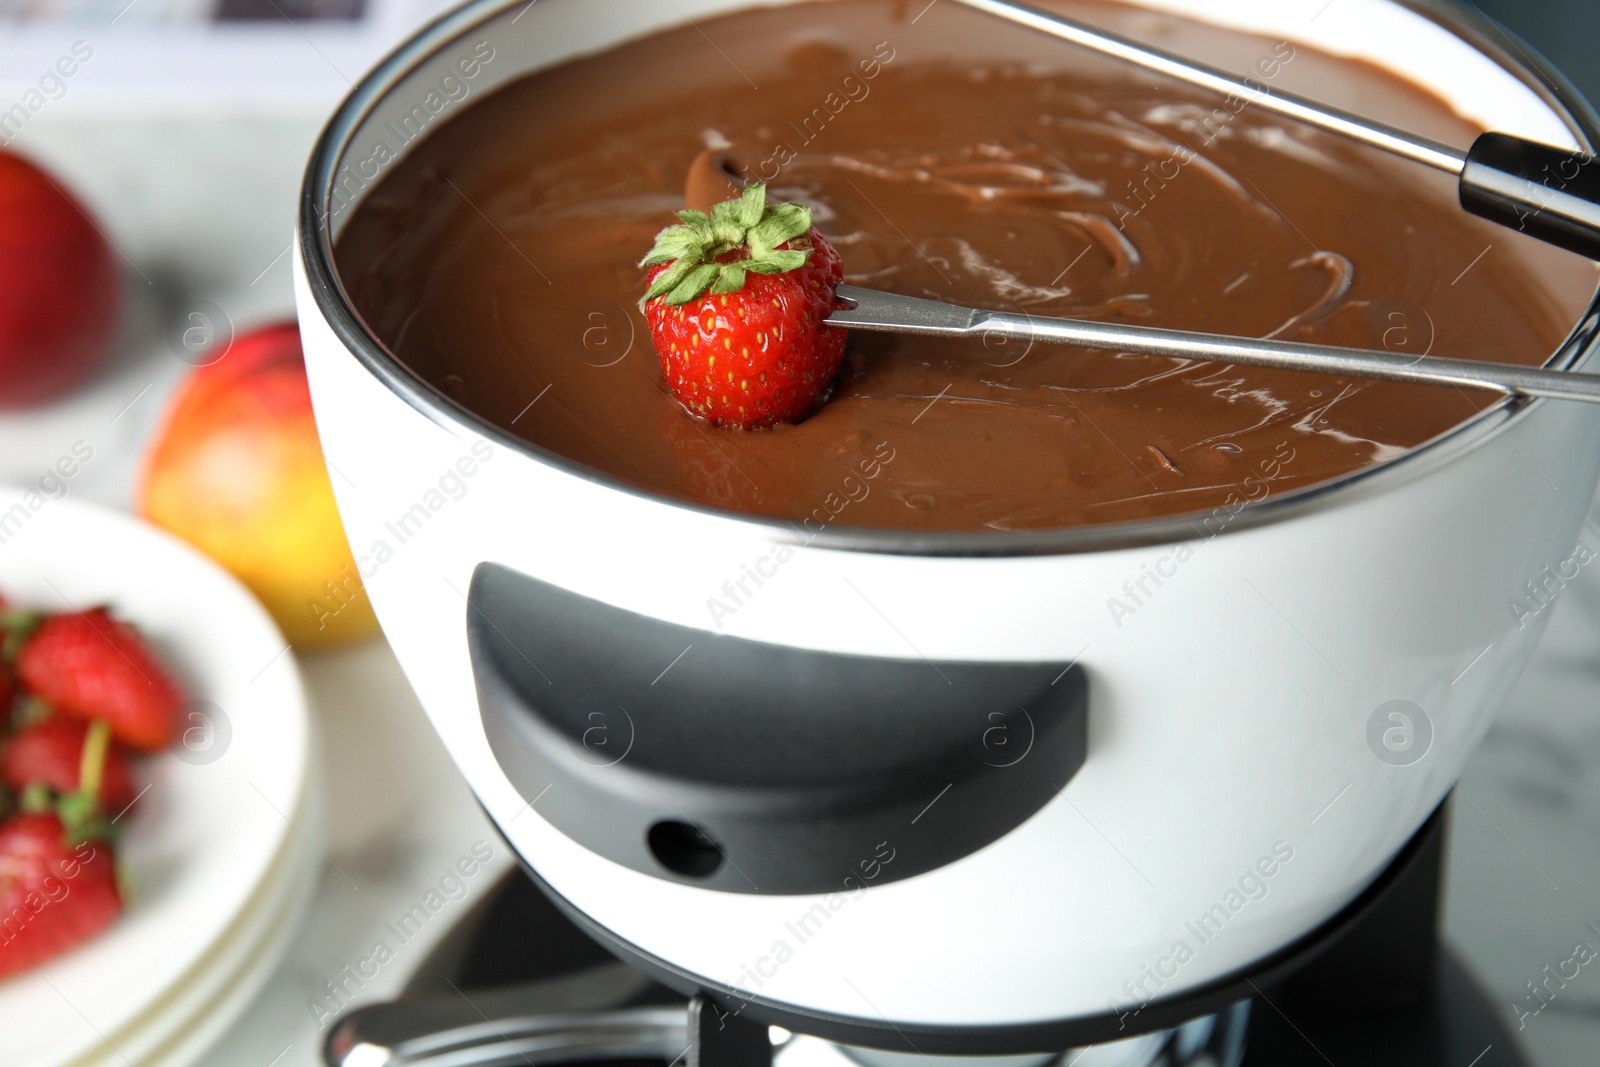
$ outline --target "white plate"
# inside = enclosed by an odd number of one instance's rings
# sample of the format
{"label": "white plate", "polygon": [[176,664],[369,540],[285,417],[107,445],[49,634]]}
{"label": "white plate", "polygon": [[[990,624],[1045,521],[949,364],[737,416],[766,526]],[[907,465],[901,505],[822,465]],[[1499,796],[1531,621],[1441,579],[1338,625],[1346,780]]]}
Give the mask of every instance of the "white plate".
{"label": "white plate", "polygon": [[262,889],[266,890],[225,940],[218,943],[186,981],[127,1028],[101,1042],[94,1053],[71,1064],[80,1067],[191,1067],[247,1008],[276,969],[296,936],[318,883],[323,860],[317,852],[296,839]]}
{"label": "white plate", "polygon": [[[319,852],[297,837],[291,837],[242,915],[188,975],[124,1029],[107,1035],[90,1054],[71,1063],[74,1067],[189,1067],[235,1021],[275,970],[298,933],[325,862]],[[313,777],[295,819],[314,823],[320,819],[320,792]]]}
{"label": "white plate", "polygon": [[150,787],[128,815],[120,852],[139,890],[127,913],[101,937],[34,971],[0,982],[0,1067],[55,1067],[97,1053],[105,1036],[128,1028],[204,968],[209,951],[227,938],[294,837],[317,840],[317,827],[293,824],[308,782],[311,737],[307,707],[297,668],[278,629],[248,591],[220,567],[173,537],[120,513],[68,500],[43,502],[14,487],[0,490],[0,591],[14,602],[58,610],[105,603],[141,628],[197,699],[220,709],[210,751],[177,751],[148,760],[142,768]]}
{"label": "white plate", "polygon": [[[258,997],[288,952],[301,924],[309,910],[318,880],[315,866],[306,864],[311,875],[302,882],[302,892],[290,901],[279,921],[253,953],[244,968],[226,982],[218,982],[215,996],[199,1014],[172,1028],[169,1040],[156,1051],[153,1057],[140,1063],[138,1067],[188,1067],[204,1061],[207,1053]],[[105,1062],[105,1067],[127,1067],[118,1058]]]}

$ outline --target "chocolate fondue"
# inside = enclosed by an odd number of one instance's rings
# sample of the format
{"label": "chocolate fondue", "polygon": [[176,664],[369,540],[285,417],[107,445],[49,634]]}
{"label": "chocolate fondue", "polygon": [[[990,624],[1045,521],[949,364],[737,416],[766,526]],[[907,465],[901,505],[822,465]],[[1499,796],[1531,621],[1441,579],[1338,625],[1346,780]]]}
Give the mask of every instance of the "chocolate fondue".
{"label": "chocolate fondue", "polygon": [[[478,415],[554,453],[644,488],[711,505],[818,524],[967,530],[1051,528],[1204,512],[1294,491],[1393,457],[1451,428],[1495,399],[1484,393],[1051,347],[856,334],[830,401],[803,423],[754,432],[720,430],[694,421],[667,393],[636,302],[646,281],[635,263],[684,202],[686,175],[702,150],[727,146],[775,200],[802,200],[843,257],[848,282],[977,306],[1397,351],[1542,364],[1565,337],[1595,282],[1593,265],[1463,214],[1449,180],[1328,135],[1171,83],[958,6],[855,0],[761,8],[698,22],[527,76],[462,108],[396,163],[343,230],[336,257],[343,282],[371,330],[415,373]],[[1462,145],[1478,131],[1429,94],[1375,66],[1117,5],[1081,3],[1063,10],[1292,90]]]}

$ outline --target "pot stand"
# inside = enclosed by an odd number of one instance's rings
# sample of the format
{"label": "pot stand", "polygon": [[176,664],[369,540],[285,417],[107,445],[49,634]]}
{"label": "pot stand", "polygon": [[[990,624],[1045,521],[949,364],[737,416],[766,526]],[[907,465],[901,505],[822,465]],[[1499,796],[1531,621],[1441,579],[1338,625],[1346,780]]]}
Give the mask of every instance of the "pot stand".
{"label": "pot stand", "polygon": [[1327,1062],[1418,1067],[1527,1067],[1528,1062],[1503,1022],[1504,1006],[1481,990],[1453,951],[1438,940],[1447,809],[1442,804],[1395,863],[1405,869],[1386,872],[1379,881],[1393,880],[1379,904],[1344,931],[1316,959],[1255,997],[1245,1067],[1326,1067]]}
{"label": "pot stand", "polygon": [[[431,1062],[478,1065],[575,1062],[640,1067],[683,1059],[703,1067],[764,1067],[771,1058],[766,1026],[720,1009],[701,994],[690,999],[616,958],[565,916],[529,876],[514,872],[468,914],[421,965],[402,999],[349,1011],[333,1028],[324,1054],[329,1067],[412,1067]],[[1437,937],[1445,816],[1441,806],[1364,897],[1294,958],[1294,967],[1265,967],[1261,979],[1243,978],[1254,990],[1243,1067],[1323,1067],[1327,1062],[1401,1067],[1528,1067],[1499,1011]],[[1174,1003],[1158,1016],[1166,1024],[1182,1007]]]}

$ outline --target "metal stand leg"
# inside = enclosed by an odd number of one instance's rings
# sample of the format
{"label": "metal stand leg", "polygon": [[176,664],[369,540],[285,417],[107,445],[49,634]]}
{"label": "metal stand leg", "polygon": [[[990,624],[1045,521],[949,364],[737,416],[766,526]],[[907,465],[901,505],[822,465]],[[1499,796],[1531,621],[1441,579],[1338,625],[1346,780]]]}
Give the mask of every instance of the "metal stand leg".
{"label": "metal stand leg", "polygon": [[766,1025],[751,1022],[738,1015],[723,1011],[703,995],[696,995],[688,1003],[688,1030],[690,1043],[687,1055],[687,1067],[771,1067],[773,1053]]}
{"label": "metal stand leg", "polygon": [[1376,907],[1315,960],[1279,984],[1259,990],[1253,1008],[1246,1067],[1325,1067],[1329,1063],[1400,1067],[1528,1067],[1515,1039],[1501,1022],[1502,1014],[1438,938],[1446,811],[1443,806],[1419,832],[1421,848]]}

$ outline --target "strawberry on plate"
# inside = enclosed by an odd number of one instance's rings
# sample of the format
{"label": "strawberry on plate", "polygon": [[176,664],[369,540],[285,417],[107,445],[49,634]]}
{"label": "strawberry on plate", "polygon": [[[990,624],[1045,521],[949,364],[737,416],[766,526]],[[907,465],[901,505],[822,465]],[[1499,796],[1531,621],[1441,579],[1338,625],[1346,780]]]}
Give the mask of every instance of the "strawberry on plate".
{"label": "strawberry on plate", "polygon": [[823,399],[842,361],[847,331],[823,324],[836,305],[835,290],[843,279],[842,262],[836,250],[812,227],[810,209],[795,203],[767,205],[765,185],[753,183],[740,198],[717,204],[710,215],[691,209],[679,213],[681,224],[663,230],[640,266],[649,268],[649,286],[642,302],[668,387],[688,411],[716,425],[754,429],[802,419]]}
{"label": "strawberry on plate", "polygon": [[[90,727],[85,721],[57,716],[26,727],[5,743],[0,752],[0,783],[19,794],[32,787],[42,786],[57,795],[79,792],[81,773]],[[132,803],[136,795],[123,753],[112,746],[105,754],[99,791],[99,808],[115,816]]]}
{"label": "strawberry on plate", "polygon": [[131,625],[116,621],[104,607],[88,611],[50,616],[42,621],[23,644],[14,664],[18,680],[26,689],[49,704],[56,713],[82,719],[105,719],[117,741],[139,751],[154,751],[167,747],[175,737],[178,709],[186,697]]}
{"label": "strawberry on plate", "polygon": [[103,841],[89,840],[73,843],[63,822],[52,812],[19,815],[0,825],[0,979],[43,962],[98,934],[120,914],[123,905],[113,853]]}
{"label": "strawberry on plate", "polygon": [[[115,855],[109,840],[115,829],[103,815],[102,799],[109,799],[108,785],[114,775],[121,775],[121,788],[127,790],[126,770],[111,749],[111,728],[104,719],[84,725],[75,768],[44,767],[52,774],[71,773],[71,789],[59,789],[35,775],[20,793],[23,813],[0,823],[0,979],[37,965],[97,935],[121,913],[124,904]],[[60,760],[68,755],[55,742],[47,742],[44,760]],[[24,730],[38,749],[39,727],[53,725],[47,721]],[[5,753],[8,763],[16,753],[12,748]]]}

